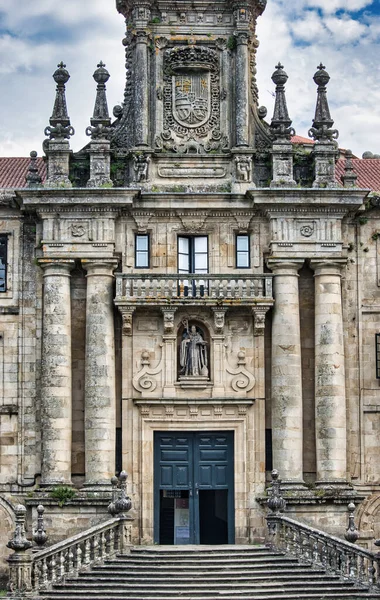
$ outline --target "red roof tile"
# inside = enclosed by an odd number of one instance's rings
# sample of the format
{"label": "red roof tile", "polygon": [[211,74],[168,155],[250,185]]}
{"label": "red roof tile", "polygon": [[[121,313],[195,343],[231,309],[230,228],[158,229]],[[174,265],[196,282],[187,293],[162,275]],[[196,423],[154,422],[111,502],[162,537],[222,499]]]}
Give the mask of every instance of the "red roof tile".
{"label": "red roof tile", "polygon": [[[358,188],[370,189],[375,192],[380,192],[380,159],[352,159],[353,170],[358,177],[356,184]],[[341,177],[344,173],[345,159],[339,159],[336,164],[336,178],[339,183],[341,183]]]}
{"label": "red roof tile", "polygon": [[309,138],[302,137],[302,136],[295,135],[291,137],[291,142],[294,144],[308,144],[310,145],[315,144],[315,141]]}
{"label": "red roof tile", "polygon": [[[22,188],[26,187],[26,183],[25,178],[27,174],[30,158],[22,157],[0,157],[0,188]],[[352,159],[354,172],[358,175],[357,184],[358,187],[371,190],[380,193],[380,159],[355,159]],[[336,164],[336,179],[341,185],[341,177],[344,173],[345,159],[339,159]],[[43,181],[46,179],[46,163],[40,156],[37,160],[38,169]],[[315,143],[311,140],[298,136],[292,136],[292,143]]]}
{"label": "red roof tile", "polygon": [[[22,157],[0,157],[0,188],[22,188],[26,187],[26,180],[25,180],[30,162],[30,158]],[[39,173],[43,181],[46,179],[46,164],[40,156],[37,160],[37,165]]]}

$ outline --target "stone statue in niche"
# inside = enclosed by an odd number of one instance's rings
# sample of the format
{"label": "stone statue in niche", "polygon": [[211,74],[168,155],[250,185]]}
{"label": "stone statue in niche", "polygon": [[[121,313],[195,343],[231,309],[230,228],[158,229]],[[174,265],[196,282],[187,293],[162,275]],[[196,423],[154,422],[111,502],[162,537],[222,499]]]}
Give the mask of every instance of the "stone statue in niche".
{"label": "stone statue in niche", "polygon": [[206,347],[207,343],[204,339],[203,331],[200,328],[193,324],[189,326],[188,322],[185,318],[183,322],[184,330],[180,347],[180,376],[191,377],[208,377],[209,372],[208,370],[207,349]]}

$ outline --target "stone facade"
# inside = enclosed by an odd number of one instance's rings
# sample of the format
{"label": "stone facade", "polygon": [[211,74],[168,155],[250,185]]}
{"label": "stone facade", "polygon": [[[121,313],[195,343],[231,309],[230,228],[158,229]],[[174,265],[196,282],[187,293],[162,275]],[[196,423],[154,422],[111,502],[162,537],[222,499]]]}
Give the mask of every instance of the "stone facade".
{"label": "stone facade", "polygon": [[[129,473],[128,491],[133,503],[133,542],[153,543],[159,498],[155,470],[155,433],[233,432],[234,540],[243,544],[263,537],[265,488],[273,465],[284,480],[289,509],[298,517],[341,536],[346,526],[346,502],[362,502],[359,514],[366,546],[380,533],[380,467],[377,458],[380,445],[380,411],[374,334],[379,333],[380,297],[380,208],[376,200],[364,205],[368,191],[335,183],[336,135],[326,101],[327,74],[322,64],[314,77],[318,87],[317,110],[310,133],[317,141],[296,175],[284,86],[288,77],[280,64],[272,78],[276,85],[276,109],[270,126],[264,120],[266,111],[259,107],[255,80],[256,20],[265,7],[265,1],[218,1],[208,8],[198,0],[177,10],[163,1],[118,0],[117,5],[127,20],[126,54],[128,71],[123,106],[114,108],[115,122],[109,121],[105,84],[109,76],[102,62],[94,75],[98,88],[88,147],[72,157],[68,141],[74,133],[67,115],[65,86],[70,76],[62,63],[56,72],[57,98],[46,134],[48,177],[44,185],[33,179],[24,190],[2,190],[0,198],[0,236],[7,236],[6,290],[0,293],[0,515],[1,538],[9,536],[10,503],[22,500],[32,509],[45,497],[47,525],[53,539],[91,525],[105,514],[111,476],[122,466]],[[76,500],[59,510],[51,495],[59,485],[78,487]]]}

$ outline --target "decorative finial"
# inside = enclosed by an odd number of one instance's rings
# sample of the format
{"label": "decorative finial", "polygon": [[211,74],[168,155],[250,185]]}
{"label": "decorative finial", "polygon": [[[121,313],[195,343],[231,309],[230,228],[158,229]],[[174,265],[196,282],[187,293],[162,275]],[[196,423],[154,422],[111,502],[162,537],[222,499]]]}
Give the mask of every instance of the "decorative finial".
{"label": "decorative finial", "polygon": [[332,129],[334,122],[331,117],[327,97],[327,91],[326,87],[330,79],[330,77],[326,70],[324,65],[321,62],[317,69],[318,69],[313,78],[318,87],[317,94],[317,99],[315,115],[312,126],[308,133],[309,137],[311,137],[315,140],[324,143],[331,143],[339,137],[339,133],[336,129]]}
{"label": "decorative finial", "polygon": [[279,62],[276,67],[276,71],[272,74],[272,80],[276,86],[276,94],[274,112],[270,127],[274,141],[289,141],[292,135],[296,135],[294,129],[290,127],[292,122],[289,117],[286,100],[285,91],[285,85],[288,79],[288,75],[284,70],[283,65]]}
{"label": "decorative finial", "polygon": [[355,187],[357,180],[357,176],[354,171],[353,166],[352,160],[353,156],[351,150],[347,149],[345,153],[345,162],[344,173],[341,177],[342,182],[344,187]]}
{"label": "decorative finial", "polygon": [[286,504],[286,502],[282,496],[280,488],[281,484],[281,479],[279,479],[279,472],[276,470],[272,470],[271,477],[272,475],[272,481],[271,494],[267,501],[267,505],[270,510],[274,513],[278,513],[284,511]]}
{"label": "decorative finial", "polygon": [[116,508],[116,502],[118,487],[118,482],[119,484],[118,477],[114,476],[111,478],[112,494],[112,500],[107,509],[109,513],[113,516],[115,516],[118,512]]}
{"label": "decorative finial", "polygon": [[37,526],[33,533],[33,541],[39,546],[43,546],[46,542],[48,538],[44,525],[44,520],[43,515],[45,510],[43,505],[38,505],[37,508],[38,517],[37,518]]}
{"label": "decorative finial", "polygon": [[355,525],[354,520],[355,504],[353,503],[349,503],[347,508],[349,513],[348,523],[348,527],[345,534],[345,538],[348,542],[352,543],[356,543],[356,542],[359,537],[359,533]]}
{"label": "decorative finial", "polygon": [[62,61],[58,65],[58,69],[54,72],[53,77],[57,85],[56,90],[56,96],[52,115],[50,119],[50,126],[45,128],[45,135],[52,139],[68,139],[75,133],[73,128],[70,123],[70,119],[68,115],[65,91],[65,85],[68,81],[70,77],[70,73],[66,70],[66,66]]}
{"label": "decorative finial", "polygon": [[35,188],[40,186],[42,182],[42,178],[39,174],[37,164],[37,151],[30,151],[30,162],[28,168],[28,172],[25,178],[27,183],[27,188]]}
{"label": "decorative finial", "polygon": [[33,546],[32,542],[27,539],[25,533],[26,507],[20,504],[14,507],[15,515],[15,521],[16,521],[14,534],[12,539],[7,543],[7,547],[17,552],[23,552],[27,550]]}
{"label": "decorative finial", "polygon": [[110,77],[110,75],[106,68],[104,63],[100,61],[93,75],[94,80],[97,84],[97,91],[93,114],[91,121],[91,126],[87,127],[86,131],[86,135],[90,136],[94,139],[109,139],[112,133],[111,122],[109,115],[106,93],[106,84]]}
{"label": "decorative finial", "polygon": [[125,471],[121,471],[119,478],[119,485],[120,493],[118,498],[115,504],[117,512],[121,517],[126,516],[123,514],[130,510],[132,506],[131,500],[126,494],[127,478],[129,477]]}

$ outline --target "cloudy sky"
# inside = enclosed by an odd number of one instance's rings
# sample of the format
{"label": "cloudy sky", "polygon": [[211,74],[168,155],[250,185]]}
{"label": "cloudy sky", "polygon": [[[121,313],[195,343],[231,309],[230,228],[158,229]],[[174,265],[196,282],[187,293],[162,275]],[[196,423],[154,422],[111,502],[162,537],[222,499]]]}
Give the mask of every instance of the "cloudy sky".
{"label": "cloudy sky", "polygon": [[[92,112],[95,90],[92,74],[101,58],[111,73],[108,89],[109,108],[122,101],[124,81],[124,52],[121,42],[124,32],[123,18],[116,12],[114,0],[0,0],[0,156],[27,156],[33,148],[40,154],[44,128],[48,123],[54,99],[54,83],[51,76],[58,62],[64,60],[71,75],[67,90],[69,113],[77,134],[72,139],[73,150],[79,150],[87,141],[84,132]],[[282,61],[289,76],[287,91],[289,112],[298,135],[306,136],[314,114],[316,87],[311,78],[322,60],[331,76],[328,93],[332,115],[340,132],[340,147],[351,148],[359,157],[366,149],[380,154],[380,0],[268,0],[267,9],[259,20],[258,35],[261,43],[258,52],[258,80],[261,104],[267,106],[270,116],[273,108],[271,75],[278,60]]]}

